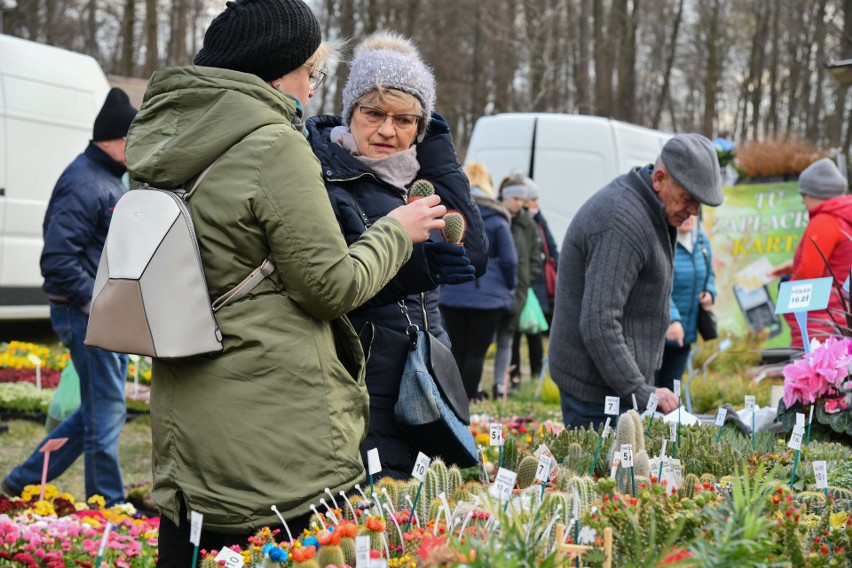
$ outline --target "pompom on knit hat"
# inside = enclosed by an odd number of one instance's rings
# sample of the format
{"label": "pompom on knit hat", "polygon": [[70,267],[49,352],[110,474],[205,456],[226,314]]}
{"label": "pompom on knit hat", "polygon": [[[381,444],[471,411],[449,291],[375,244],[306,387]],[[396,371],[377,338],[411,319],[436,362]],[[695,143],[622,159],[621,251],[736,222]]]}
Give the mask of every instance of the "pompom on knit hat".
{"label": "pompom on knit hat", "polygon": [[421,140],[435,107],[436,87],[433,73],[421,59],[418,51],[412,42],[401,35],[391,32],[376,32],[362,41],[355,49],[355,56],[351,63],[350,73],[343,91],[343,121],[348,127],[358,99],[379,85],[383,88],[399,90],[417,98],[422,107],[422,119],[419,138]]}
{"label": "pompom on knit hat", "polygon": [[820,199],[828,199],[845,195],[848,185],[847,180],[841,173],[834,162],[826,157],[811,164],[799,175],[798,190],[801,195],[808,195]]}
{"label": "pompom on knit hat", "polygon": [[203,46],[194,59],[194,65],[228,69],[253,74],[268,82],[279,78],[296,69],[309,60],[320,45],[321,35],[319,22],[308,6],[301,0],[236,0],[226,2],[226,9],[216,17],[205,32]]}

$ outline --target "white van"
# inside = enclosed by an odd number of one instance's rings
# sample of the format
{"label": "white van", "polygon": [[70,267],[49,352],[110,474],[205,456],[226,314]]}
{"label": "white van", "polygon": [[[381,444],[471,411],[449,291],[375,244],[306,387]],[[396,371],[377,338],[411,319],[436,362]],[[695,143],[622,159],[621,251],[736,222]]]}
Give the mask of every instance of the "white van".
{"label": "white van", "polygon": [[557,244],[561,246],[564,235],[575,213],[590,196],[620,174],[628,172],[632,167],[652,163],[671,134],[605,118],[592,116],[539,113],[510,113],[483,117],[476,122],[466,156],[466,161],[482,162],[492,176],[496,190],[502,178],[513,171],[520,171],[535,180],[541,189],[540,205]]}
{"label": "white van", "polygon": [[97,62],[89,56],[0,34],[0,319],[48,318],[47,296],[41,290],[42,280],[39,263],[42,246],[42,222],[52,190],[61,173],[86,146],[91,137],[92,126],[109,90],[107,79]]}

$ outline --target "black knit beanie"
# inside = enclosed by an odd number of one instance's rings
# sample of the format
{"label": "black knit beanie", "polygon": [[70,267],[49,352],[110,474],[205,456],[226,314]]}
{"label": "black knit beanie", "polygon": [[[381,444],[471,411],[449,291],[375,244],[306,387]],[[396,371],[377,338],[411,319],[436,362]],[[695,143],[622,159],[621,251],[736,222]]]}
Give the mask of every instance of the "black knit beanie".
{"label": "black knit beanie", "polygon": [[131,105],[128,95],[122,89],[114,87],[109,92],[104,103],[95,120],[93,128],[93,141],[115,140],[127,136],[130,125],[137,113],[137,109]]}
{"label": "black knit beanie", "polygon": [[237,0],[227,2],[225,11],[215,18],[205,33],[203,46],[194,59],[194,65],[222,68],[253,74],[268,82],[278,78],[296,69],[307,61],[320,46],[321,36],[319,22],[306,4],[300,0]]}

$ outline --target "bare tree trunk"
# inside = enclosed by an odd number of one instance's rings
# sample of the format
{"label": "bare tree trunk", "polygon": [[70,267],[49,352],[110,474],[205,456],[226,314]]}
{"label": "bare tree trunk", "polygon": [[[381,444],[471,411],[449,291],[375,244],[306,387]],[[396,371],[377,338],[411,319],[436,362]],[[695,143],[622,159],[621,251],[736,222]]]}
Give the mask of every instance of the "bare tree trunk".
{"label": "bare tree trunk", "polygon": [[580,0],[579,29],[579,39],[578,50],[579,54],[577,67],[575,72],[576,84],[577,109],[580,114],[592,114],[594,110],[591,100],[589,63],[590,65],[590,20],[592,16],[591,0]]}
{"label": "bare tree trunk", "polygon": [[672,26],[672,30],[669,42],[670,47],[664,70],[663,82],[658,99],[658,104],[651,125],[652,129],[658,129],[665,101],[668,99],[669,94],[671,73],[674,65],[677,49],[677,43],[680,26],[682,19],[684,4],[684,0],[679,0],[676,14]]}
{"label": "bare tree trunk", "polygon": [[100,55],[97,40],[97,33],[98,25],[96,16],[97,14],[97,0],[88,0],[86,7],[86,20],[85,45],[85,53],[99,60]]}
{"label": "bare tree trunk", "polygon": [[612,29],[607,29],[606,22],[606,14],[603,0],[593,0],[594,26],[594,56],[595,78],[595,114],[602,116],[612,116],[612,38],[604,39],[612,33]]}
{"label": "bare tree trunk", "polygon": [[710,138],[714,137],[718,94],[723,65],[722,45],[724,41],[723,7],[720,0],[711,0],[703,3],[700,12],[701,27],[705,29],[703,45],[706,62],[703,85],[704,97],[704,104],[701,122],[700,132]]}
{"label": "bare tree trunk", "polygon": [[122,53],[120,67],[121,73],[127,76],[132,76],[133,74],[135,47],[134,35],[135,19],[135,0],[125,0],[125,7],[122,25]]}
{"label": "bare tree trunk", "polygon": [[764,125],[764,137],[776,136],[778,132],[779,121],[778,110],[779,86],[779,52],[780,34],[779,25],[781,8],[778,4],[772,3],[769,10],[772,10],[771,55],[768,80],[770,89],[769,100],[769,109],[767,118]]}
{"label": "bare tree trunk", "polygon": [[623,0],[623,15],[618,67],[618,92],[617,99],[620,118],[628,122],[636,122],[636,40],[639,15],[639,0],[632,0],[632,10],[628,12],[627,1]]}
{"label": "bare tree trunk", "polygon": [[149,78],[159,66],[158,37],[158,23],[157,0],[146,0],[146,45],[145,76]]}
{"label": "bare tree trunk", "polygon": [[816,69],[816,78],[814,88],[815,92],[812,110],[808,117],[806,135],[809,140],[818,140],[820,136],[820,126],[823,122],[823,118],[825,114],[823,95],[824,67],[825,41],[825,22],[826,0],[819,0],[814,24],[816,45],[815,65]]}

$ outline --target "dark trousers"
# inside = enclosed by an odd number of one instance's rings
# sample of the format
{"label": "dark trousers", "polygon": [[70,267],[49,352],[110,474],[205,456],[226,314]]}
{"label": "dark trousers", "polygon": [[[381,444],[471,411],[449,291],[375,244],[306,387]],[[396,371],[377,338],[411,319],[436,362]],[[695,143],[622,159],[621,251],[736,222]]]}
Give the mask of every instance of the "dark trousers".
{"label": "dark trousers", "polygon": [[677,379],[681,379],[688,361],[691,343],[680,347],[676,345],[672,346],[666,343],[664,350],[663,362],[661,367],[655,374],[655,386],[659,388],[664,388],[673,389],[673,381]]}
{"label": "dark trousers", "polygon": [[534,380],[538,378],[542,370],[543,352],[543,334],[539,333],[535,334],[524,334],[516,332],[513,343],[511,365],[515,369],[510,373],[511,376],[520,378],[521,374],[520,355],[520,348],[521,338],[525,336],[527,338],[531,376]]}
{"label": "dark trousers", "polygon": [[452,346],[452,352],[459,368],[468,398],[472,398],[477,394],[482,374],[486,352],[493,339],[501,318],[504,312],[500,310],[477,310],[450,308],[442,306],[441,312],[444,323],[449,335]]}
{"label": "dark trousers", "polygon": [[[165,515],[161,515],[160,521],[157,568],[186,568],[191,565],[195,545],[189,542],[191,524],[186,517],[186,512],[182,506],[181,515],[181,525],[177,526],[169,519]],[[236,544],[245,550],[249,536],[254,536],[256,531],[237,534],[224,534],[202,529],[200,540],[199,550],[220,550],[224,547]],[[295,539],[309,525],[311,514],[307,514],[287,521],[288,526]],[[279,542],[287,539],[287,535],[282,526],[278,525],[269,528],[282,528],[277,538]],[[199,554],[199,565],[201,559]]]}
{"label": "dark trousers", "polygon": [[[563,416],[563,421],[567,427],[574,428],[578,428],[583,427],[588,428],[591,422],[597,430],[606,420],[607,416],[604,412],[604,407],[605,399],[599,402],[591,403],[582,401],[568,394],[560,388],[561,405]],[[614,428],[614,420],[610,425]]]}

